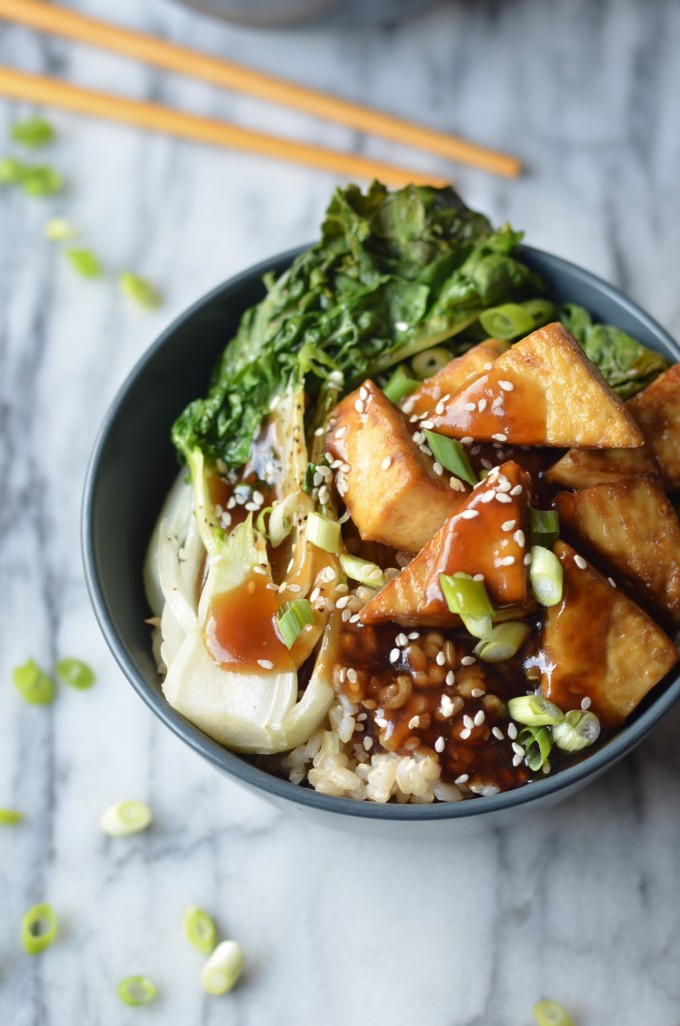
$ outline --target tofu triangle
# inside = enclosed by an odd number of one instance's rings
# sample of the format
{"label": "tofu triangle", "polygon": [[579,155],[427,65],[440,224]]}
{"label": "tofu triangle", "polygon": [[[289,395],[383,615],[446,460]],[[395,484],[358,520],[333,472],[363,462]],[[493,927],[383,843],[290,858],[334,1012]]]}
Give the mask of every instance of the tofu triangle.
{"label": "tofu triangle", "polygon": [[439,582],[439,574],[462,572],[472,575],[483,574],[488,594],[494,607],[525,607],[529,601],[528,574],[524,562],[529,542],[529,511],[531,482],[529,476],[517,463],[510,461],[491,471],[405,568],[364,606],[360,613],[360,621],[365,624],[392,622],[410,626],[456,626],[461,620],[448,609]]}
{"label": "tofu triangle", "polygon": [[620,398],[614,393],[596,368],[587,358],[578,344],[558,322],[539,329],[514,345],[496,360],[491,369],[467,385],[448,402],[443,413],[432,415],[434,429],[451,437],[471,437],[478,441],[494,441],[525,445],[540,445],[566,447],[633,448],[643,444],[644,439]]}
{"label": "tofu triangle", "polygon": [[672,642],[645,612],[597,571],[568,544],[558,541],[553,548],[563,567],[564,587],[562,602],[546,610],[538,659],[543,668],[540,683],[540,692],[565,711],[579,709],[584,698],[590,699],[590,706],[606,731],[619,727],[647,694],[677,662],[678,654]]}

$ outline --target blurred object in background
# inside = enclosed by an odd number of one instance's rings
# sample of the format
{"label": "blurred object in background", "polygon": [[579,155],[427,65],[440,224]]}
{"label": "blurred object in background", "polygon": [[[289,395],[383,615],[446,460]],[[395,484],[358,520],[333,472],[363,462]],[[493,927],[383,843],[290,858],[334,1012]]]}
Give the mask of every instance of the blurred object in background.
{"label": "blurred object in background", "polygon": [[439,0],[177,0],[187,7],[231,21],[257,27],[275,28],[292,26],[307,22],[317,22],[338,27],[360,27],[395,22],[436,5]]}

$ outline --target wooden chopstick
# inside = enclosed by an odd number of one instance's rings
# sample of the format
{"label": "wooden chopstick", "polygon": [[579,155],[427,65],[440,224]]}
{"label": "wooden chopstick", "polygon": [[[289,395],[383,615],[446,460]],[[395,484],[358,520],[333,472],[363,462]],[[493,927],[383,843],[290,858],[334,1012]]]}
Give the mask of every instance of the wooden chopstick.
{"label": "wooden chopstick", "polygon": [[125,123],[196,141],[230,148],[272,158],[291,161],[350,178],[370,180],[376,178],[389,185],[423,184],[439,186],[450,184],[448,179],[418,171],[400,168],[360,156],[327,149],[257,132],[218,120],[198,116],[153,103],[129,99],[72,85],[49,77],[35,75],[0,66],[0,94],[10,98],[56,107],[78,113]]}
{"label": "wooden chopstick", "polygon": [[0,0],[0,16],[25,25],[138,59],[154,66],[203,80],[348,126],[356,130],[374,134],[503,176],[516,177],[521,171],[521,163],[514,157],[357,104],[163,40],[101,21],[41,0]]}

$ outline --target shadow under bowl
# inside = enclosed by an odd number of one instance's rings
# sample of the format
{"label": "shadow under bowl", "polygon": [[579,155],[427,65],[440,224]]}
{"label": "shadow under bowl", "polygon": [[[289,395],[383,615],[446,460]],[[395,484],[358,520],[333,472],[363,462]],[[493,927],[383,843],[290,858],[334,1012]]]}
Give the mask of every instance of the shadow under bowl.
{"label": "shadow under bowl", "polygon": [[[511,824],[521,810],[546,808],[582,787],[633,749],[680,698],[680,673],[672,673],[652,693],[615,737],[579,762],[531,784],[493,796],[452,803],[385,805],[327,796],[275,776],[218,744],[175,711],[164,699],[151,647],[142,574],[145,550],[165,496],[178,472],[177,456],[170,442],[170,426],[189,401],[206,393],[212,368],[224,347],[236,332],[242,313],[264,296],[263,273],[283,271],[300,251],[294,249],[240,273],[202,298],[170,325],[139,361],[117,394],[100,430],[86,476],[82,517],[83,558],[89,593],[101,630],[119,666],[137,692],[164,724],[217,769],[277,804],[333,826],[353,827],[363,834],[383,834],[408,838],[461,833],[473,826]],[[612,323],[673,360],[680,360],[680,348],[652,318],[615,288],[563,259],[523,246],[522,257],[548,281],[552,298],[559,302],[570,301],[587,307],[597,320]]]}

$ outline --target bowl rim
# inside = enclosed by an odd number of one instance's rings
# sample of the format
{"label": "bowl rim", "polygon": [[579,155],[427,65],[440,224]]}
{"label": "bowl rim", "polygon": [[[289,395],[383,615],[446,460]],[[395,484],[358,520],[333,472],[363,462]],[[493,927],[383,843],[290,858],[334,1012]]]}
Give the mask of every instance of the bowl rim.
{"label": "bowl rim", "polygon": [[[167,727],[213,766],[240,782],[272,797],[337,815],[383,821],[417,822],[466,819],[536,803],[565,789],[569,790],[604,771],[634,748],[680,699],[680,673],[627,728],[623,728],[597,751],[571,766],[523,786],[479,799],[456,802],[385,804],[326,795],[274,775],[216,742],[171,707],[160,692],[149,687],[114,625],[98,570],[97,548],[93,528],[93,508],[101,466],[110,433],[118,419],[129,389],[145,368],[181,327],[203,308],[242,285],[276,267],[286,267],[307,247],[302,245],[265,259],[238,273],[206,293],[173,320],[139,358],[115,394],[97,434],[86,472],[81,511],[81,544],[86,584],[97,621],[114,659],[139,696]],[[591,272],[567,260],[534,247],[521,245],[520,250],[530,259],[533,254],[547,267],[565,271],[578,281],[596,290],[642,322],[647,330],[662,341],[680,362],[680,344],[632,299]]]}

